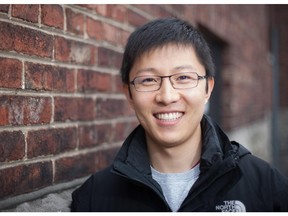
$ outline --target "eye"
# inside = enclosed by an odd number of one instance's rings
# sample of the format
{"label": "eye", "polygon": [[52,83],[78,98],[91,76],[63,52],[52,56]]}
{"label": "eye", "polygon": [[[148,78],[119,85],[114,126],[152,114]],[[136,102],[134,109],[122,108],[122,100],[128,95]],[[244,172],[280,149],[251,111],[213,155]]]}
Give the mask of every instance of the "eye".
{"label": "eye", "polygon": [[188,83],[194,80],[194,77],[188,74],[182,74],[176,77],[175,78],[176,82],[181,83]]}
{"label": "eye", "polygon": [[154,85],[158,83],[158,82],[157,78],[153,77],[139,77],[137,81],[137,83],[141,84],[142,85]]}
{"label": "eye", "polygon": [[177,80],[181,81],[182,80],[188,80],[192,79],[191,76],[185,75],[181,75],[177,77]]}
{"label": "eye", "polygon": [[174,75],[174,77],[173,77],[176,82],[181,83],[193,82],[198,79],[198,77],[196,73],[192,72],[188,72],[186,73],[182,73]]}

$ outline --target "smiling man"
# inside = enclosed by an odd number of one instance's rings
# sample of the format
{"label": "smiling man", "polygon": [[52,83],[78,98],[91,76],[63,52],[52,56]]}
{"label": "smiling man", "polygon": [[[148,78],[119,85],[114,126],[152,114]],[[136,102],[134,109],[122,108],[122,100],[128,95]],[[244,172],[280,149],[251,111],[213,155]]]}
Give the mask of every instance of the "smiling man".
{"label": "smiling man", "polygon": [[140,124],[127,138],[124,143],[111,166],[93,175],[79,188],[73,194],[72,211],[176,211],[288,211],[288,180],[268,164],[253,155],[241,145],[235,142],[230,142],[225,134],[208,116],[204,115],[205,105],[209,100],[214,84],[214,67],[209,48],[202,36],[195,28],[185,21],[174,18],[167,18],[153,21],[139,28],[130,35],[124,54],[121,71],[125,94],[130,105],[134,110]]}

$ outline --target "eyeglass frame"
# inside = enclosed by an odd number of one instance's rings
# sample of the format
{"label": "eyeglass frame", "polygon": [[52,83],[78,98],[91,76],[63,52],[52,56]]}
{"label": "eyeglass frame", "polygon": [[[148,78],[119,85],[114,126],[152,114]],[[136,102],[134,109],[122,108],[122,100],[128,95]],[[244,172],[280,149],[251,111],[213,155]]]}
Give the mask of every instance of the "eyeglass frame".
{"label": "eyeglass frame", "polygon": [[[157,91],[161,88],[162,84],[164,78],[169,78],[169,80],[171,84],[174,89],[187,89],[196,88],[198,86],[199,80],[206,79],[210,76],[208,75],[201,76],[196,72],[186,72],[182,73],[179,73],[171,75],[165,76],[161,76],[151,75],[151,77],[155,77],[160,78],[160,83],[158,88],[154,90],[149,90],[145,91],[137,90],[137,89],[135,85],[135,81],[137,78],[144,77],[150,77],[148,76],[139,76],[135,77],[132,81],[129,82],[129,84],[134,86],[135,90],[138,92],[152,92]],[[197,75],[197,84],[195,86],[187,88],[175,88],[172,81],[171,82],[171,77],[183,74],[190,74],[192,73]]]}

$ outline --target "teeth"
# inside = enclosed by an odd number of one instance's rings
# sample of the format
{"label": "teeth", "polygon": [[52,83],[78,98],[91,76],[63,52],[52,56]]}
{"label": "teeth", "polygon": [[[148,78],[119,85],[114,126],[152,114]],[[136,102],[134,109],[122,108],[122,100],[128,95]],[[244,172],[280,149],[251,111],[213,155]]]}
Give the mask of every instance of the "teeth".
{"label": "teeth", "polygon": [[174,112],[176,113],[166,113],[156,114],[156,118],[158,118],[160,120],[172,121],[177,119],[181,117],[183,114],[179,112]]}

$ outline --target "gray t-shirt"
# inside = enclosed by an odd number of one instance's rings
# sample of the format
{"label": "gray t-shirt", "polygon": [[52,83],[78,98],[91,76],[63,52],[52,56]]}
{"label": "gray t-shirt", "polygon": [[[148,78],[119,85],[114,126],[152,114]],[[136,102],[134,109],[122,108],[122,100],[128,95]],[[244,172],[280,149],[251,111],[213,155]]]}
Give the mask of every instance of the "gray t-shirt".
{"label": "gray t-shirt", "polygon": [[198,164],[190,170],[187,171],[182,173],[163,173],[159,172],[156,170],[151,166],[152,175],[153,179],[157,181],[160,185],[163,191],[165,198],[173,212],[176,212],[180,207],[182,203],[187,196],[191,188],[198,178],[200,173],[200,164]]}

